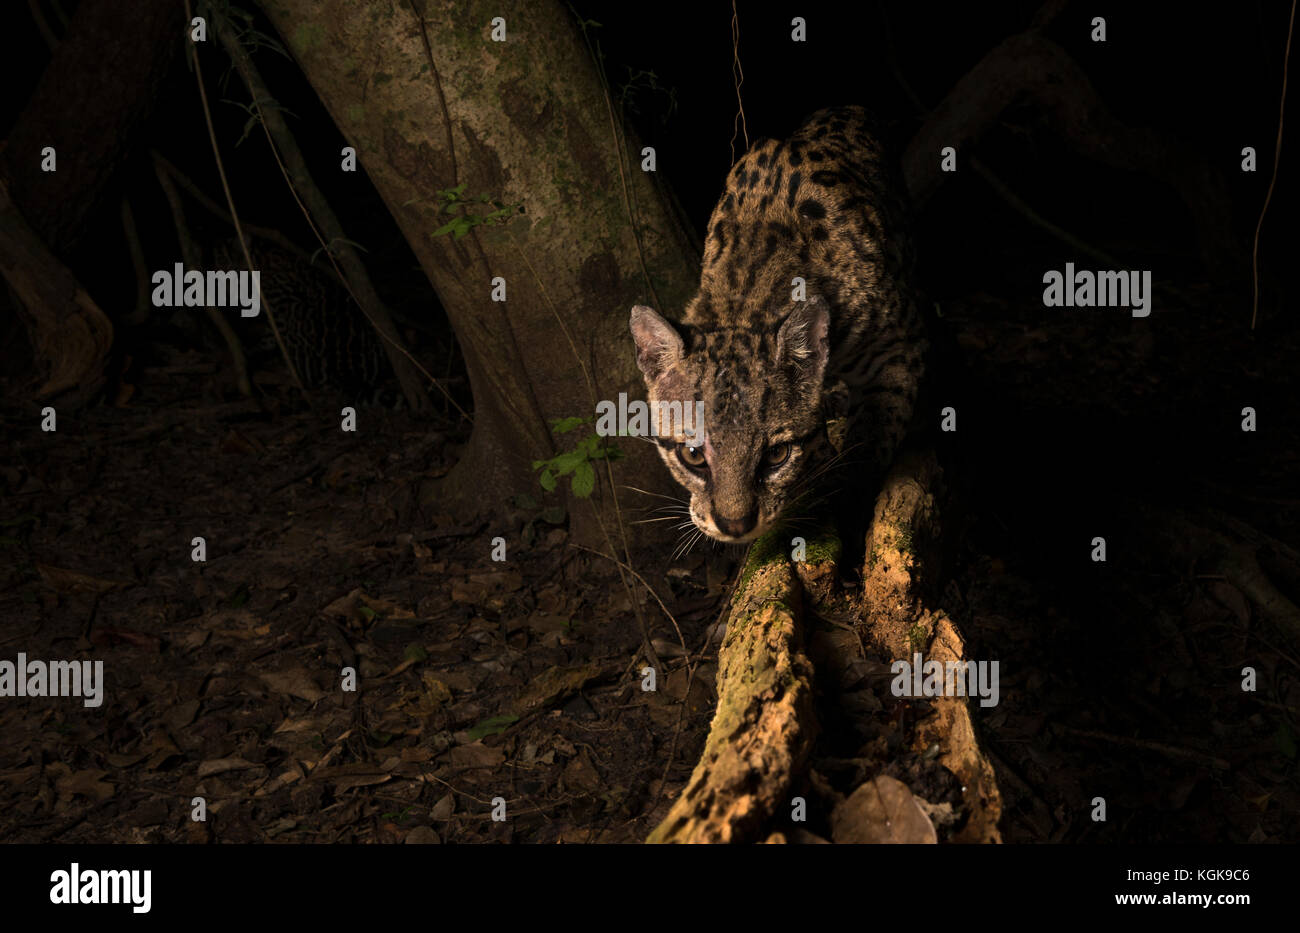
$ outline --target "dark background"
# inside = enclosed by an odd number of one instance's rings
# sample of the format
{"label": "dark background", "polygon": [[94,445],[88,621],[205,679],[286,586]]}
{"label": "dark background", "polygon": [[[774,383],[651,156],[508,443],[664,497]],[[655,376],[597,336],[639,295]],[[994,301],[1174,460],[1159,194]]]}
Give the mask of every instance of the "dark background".
{"label": "dark background", "polygon": [[[966,157],[914,219],[924,288],[943,310],[940,326],[952,369],[936,375],[960,415],[958,436],[942,440],[963,485],[968,515],[952,528],[954,555],[944,606],[961,624],[972,657],[1002,660],[1004,704],[978,716],[1007,800],[1004,837],[1022,841],[1295,841],[1298,662],[1261,626],[1258,610],[1205,561],[1212,547],[1167,531],[1167,517],[1225,513],[1271,539],[1295,546],[1297,433],[1295,390],[1294,184],[1288,146],[1260,244],[1260,322],[1252,333],[1249,246],[1272,168],[1288,4],[1070,3],[1045,32],[1072,55],[1122,123],[1158,129],[1200,153],[1226,176],[1242,256],[1227,275],[1210,277],[1197,250],[1182,193],[1156,178],[1107,169],[1043,129],[1031,106],[1010,111],[974,147],[979,158],[1041,216],[1153,276],[1157,289],[1150,318],[1134,319],[1125,310],[1044,308],[1042,273],[1063,267],[1102,268],[1036,226],[970,170]],[[899,150],[955,82],[1003,39],[1028,27],[1039,4],[804,3],[782,7],[741,3],[739,48],[747,138],[782,137],[823,106],[861,102],[879,113]],[[731,163],[736,106],[729,6],[578,2],[616,97],[627,91],[629,119],[700,234]],[[368,248],[372,274],[424,359],[457,374],[454,343],[436,300],[377,197],[362,180],[340,189],[337,172],[316,172],[347,228]],[[146,138],[211,192],[219,191],[192,79],[178,55]],[[111,317],[131,308],[135,287],[112,198],[105,198],[91,235],[67,261]],[[226,165],[251,220],[312,245],[278,175],[267,172],[259,128]],[[292,63],[263,54],[258,62],[290,111],[304,151],[330,165],[343,141]],[[3,38],[5,127],[20,111],[46,60],[36,30],[15,8]],[[151,269],[169,267],[177,253],[165,205],[142,157],[121,177],[132,192]],[[115,352],[150,361],[160,343],[185,340],[153,325],[121,331]],[[6,312],[1,363],[13,378],[25,365],[21,330]],[[1123,815],[1101,829],[1077,815],[1095,793],[1108,796]],[[246,116],[237,107],[217,105],[220,139],[238,138]],[[1244,697],[1237,686],[1243,664],[1264,670],[1265,697]],[[137,396],[135,406],[161,405],[211,386]],[[1249,404],[1261,414],[1258,434],[1240,431],[1240,409]],[[1107,537],[1109,562],[1089,561],[1090,540]],[[1299,582],[1278,569],[1273,582],[1294,601]],[[789,20],[807,19],[808,42],[791,43]],[[1258,172],[1240,172],[1241,148],[1257,149]],[[1107,42],[1090,41],[1092,17],[1107,18]],[[1082,731],[1110,735],[1093,745],[1065,739]],[[214,56],[208,56],[210,94],[222,76]],[[181,488],[183,475],[153,480],[156,489]]]}

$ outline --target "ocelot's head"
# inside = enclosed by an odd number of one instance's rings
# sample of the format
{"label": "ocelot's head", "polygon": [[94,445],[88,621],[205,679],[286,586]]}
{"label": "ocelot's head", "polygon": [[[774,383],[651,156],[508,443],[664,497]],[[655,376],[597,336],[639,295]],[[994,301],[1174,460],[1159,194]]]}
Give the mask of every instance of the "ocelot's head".
{"label": "ocelot's head", "polygon": [[825,434],[822,407],[823,382],[828,358],[829,311],[823,299],[798,302],[779,328],[772,331],[679,329],[647,306],[633,307],[629,321],[652,412],[662,403],[680,402],[683,410],[702,401],[703,424],[665,425],[657,438],[660,454],[677,481],[690,492],[689,516],[696,526],[713,539],[734,543],[751,541],[770,528],[794,498],[805,492],[804,478],[822,451]]}

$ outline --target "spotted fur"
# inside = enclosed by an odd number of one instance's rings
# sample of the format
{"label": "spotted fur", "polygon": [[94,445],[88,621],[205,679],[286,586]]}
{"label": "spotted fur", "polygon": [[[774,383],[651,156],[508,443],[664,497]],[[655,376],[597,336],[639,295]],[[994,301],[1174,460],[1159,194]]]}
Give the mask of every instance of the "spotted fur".
{"label": "spotted fur", "polygon": [[[887,466],[909,424],[922,373],[926,344],[911,284],[912,262],[899,174],[882,151],[863,108],[847,107],[819,111],[785,141],[760,140],[734,165],[709,222],[700,287],[676,326],[645,306],[633,308],[630,323],[650,401],[704,401],[706,420],[703,442],[679,434],[658,438],[661,456],[678,482],[691,493],[690,515],[697,527],[718,541],[751,541],[804,499],[834,453],[826,429],[828,419],[844,415],[847,424],[844,463],[856,463],[859,473]],[[805,300],[795,300],[795,277],[806,281]]]}
{"label": "spotted fur", "polygon": [[[307,388],[329,387],[369,397],[377,392],[391,370],[379,338],[336,277],[329,270],[327,258],[311,264],[286,249],[256,239],[249,244],[254,264],[259,271],[263,303],[269,306],[297,372]],[[255,364],[283,365],[264,307],[262,313],[245,328],[250,332],[249,354]],[[214,249],[213,268],[243,270],[247,267],[237,241],[223,241]],[[247,323],[236,317],[237,326]]]}

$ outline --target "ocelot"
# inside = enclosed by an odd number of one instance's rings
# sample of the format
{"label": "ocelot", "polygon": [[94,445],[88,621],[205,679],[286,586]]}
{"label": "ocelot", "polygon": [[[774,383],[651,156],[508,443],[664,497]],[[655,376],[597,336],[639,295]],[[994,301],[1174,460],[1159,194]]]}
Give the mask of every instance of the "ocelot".
{"label": "ocelot", "polygon": [[[385,403],[391,400],[381,388],[392,372],[380,338],[334,274],[326,257],[314,264],[288,250],[251,237],[248,242],[255,269],[259,271],[263,303],[262,313],[245,324],[235,324],[243,333],[251,367],[284,366],[267,316],[266,305],[274,316],[288,355],[306,388],[335,388],[365,399]],[[213,269],[244,271],[247,267],[237,239],[221,242],[213,251]]]}
{"label": "ocelot", "polygon": [[[705,427],[657,437],[660,454],[677,481],[690,493],[689,515],[698,529],[719,541],[744,542],[758,537],[784,514],[801,508],[832,465],[835,482],[875,477],[888,465],[911,421],[927,347],[915,293],[900,174],[886,157],[864,109],[846,106],[814,113],[787,141],[759,140],[732,168],[708,226],[700,287],[677,326],[644,305],[632,309],[630,325],[650,402],[704,402]],[[847,427],[838,453],[826,428],[832,415]]]}

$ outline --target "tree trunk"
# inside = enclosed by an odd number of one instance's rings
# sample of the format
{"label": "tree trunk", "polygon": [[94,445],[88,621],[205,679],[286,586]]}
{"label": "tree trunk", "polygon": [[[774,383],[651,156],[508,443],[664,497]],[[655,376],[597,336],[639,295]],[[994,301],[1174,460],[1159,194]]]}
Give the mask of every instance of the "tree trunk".
{"label": "tree trunk", "polygon": [[18,314],[23,320],[44,382],[36,391],[37,398],[46,398],[75,389],[75,393],[60,399],[60,403],[80,406],[103,385],[104,364],[113,339],[112,323],[76,280],[73,274],[48,248],[12,204],[7,186],[0,180],[0,273],[16,294]]}
{"label": "tree trunk", "polygon": [[[626,322],[631,305],[642,301],[672,310],[684,304],[698,280],[698,258],[666,199],[642,170],[639,144],[621,138],[621,124],[577,26],[560,0],[507,0],[489,5],[433,0],[378,5],[358,0],[262,0],[263,7],[357,155],[403,232],[447,311],[466,360],[475,406],[472,441],[443,488],[445,502],[497,511],[513,493],[538,488],[532,461],[552,456],[573,435],[552,438],[547,420],[593,413],[595,400],[642,395]],[[486,197],[524,212],[475,226],[461,239],[433,233],[452,219],[438,193],[464,184],[462,198]],[[651,444],[624,442],[625,475],[650,475],[666,483]],[[493,41],[493,17],[504,17],[505,41]],[[506,302],[493,301],[494,280],[504,280]],[[570,527],[577,539],[604,544],[602,537]],[[572,515],[580,526],[592,510],[580,507]]]}

